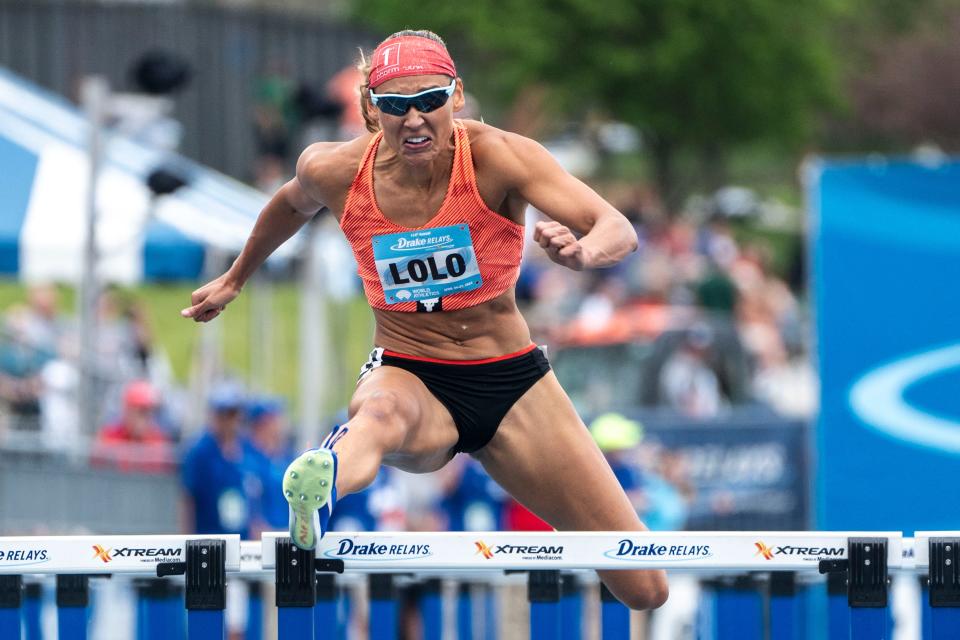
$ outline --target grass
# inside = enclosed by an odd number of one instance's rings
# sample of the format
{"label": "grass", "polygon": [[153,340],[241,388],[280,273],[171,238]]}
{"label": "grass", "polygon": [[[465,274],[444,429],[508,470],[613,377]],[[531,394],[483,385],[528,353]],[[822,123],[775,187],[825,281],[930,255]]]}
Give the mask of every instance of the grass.
{"label": "grass", "polygon": [[[281,283],[269,288],[257,289],[250,285],[213,324],[200,325],[180,317],[179,311],[188,305],[193,284],[152,284],[116,291],[120,300],[134,302],[141,307],[153,334],[155,346],[169,360],[175,380],[182,385],[189,385],[200,352],[201,332],[212,332],[220,346],[223,371],[246,382],[253,391],[279,395],[285,398],[295,411],[299,397],[299,366],[301,354],[299,335],[299,293],[296,284]],[[330,405],[323,409],[332,412],[345,404],[353,387],[356,372],[365,360],[372,345],[373,320],[363,296],[343,302],[329,302],[326,309],[328,322],[330,359],[328,366],[334,371]],[[27,301],[27,290],[20,282],[0,282],[0,311],[5,312],[10,306]],[[75,316],[75,291],[69,287],[60,287],[60,310],[67,316]],[[268,305],[266,312],[254,313],[254,299]]]}

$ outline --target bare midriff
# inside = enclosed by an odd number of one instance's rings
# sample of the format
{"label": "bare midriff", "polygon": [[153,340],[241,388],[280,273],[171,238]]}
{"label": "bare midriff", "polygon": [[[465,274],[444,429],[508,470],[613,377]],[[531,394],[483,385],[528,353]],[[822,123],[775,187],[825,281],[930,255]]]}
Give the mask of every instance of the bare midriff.
{"label": "bare midriff", "polygon": [[407,313],[373,309],[376,322],[375,345],[386,349],[407,355],[450,360],[473,360],[501,356],[519,351],[531,345],[530,332],[518,309],[512,289],[497,297],[478,305],[464,309],[431,313]]}

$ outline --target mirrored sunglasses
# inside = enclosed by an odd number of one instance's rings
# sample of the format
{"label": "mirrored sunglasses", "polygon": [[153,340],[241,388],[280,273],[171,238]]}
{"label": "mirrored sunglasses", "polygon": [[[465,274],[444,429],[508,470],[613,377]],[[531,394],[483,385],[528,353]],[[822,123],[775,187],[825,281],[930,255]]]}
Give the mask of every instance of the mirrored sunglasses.
{"label": "mirrored sunglasses", "polygon": [[371,91],[369,95],[372,103],[383,113],[395,116],[404,116],[411,107],[422,113],[429,113],[445,105],[447,101],[457,87],[455,79],[446,87],[428,89],[414,94],[377,94]]}

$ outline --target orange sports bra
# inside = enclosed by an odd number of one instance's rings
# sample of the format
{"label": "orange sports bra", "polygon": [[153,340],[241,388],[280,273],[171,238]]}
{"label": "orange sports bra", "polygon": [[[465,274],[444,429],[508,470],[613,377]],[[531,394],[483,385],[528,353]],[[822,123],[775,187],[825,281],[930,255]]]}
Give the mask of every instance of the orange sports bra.
{"label": "orange sports bra", "polygon": [[398,225],[386,218],[377,205],[373,184],[376,153],[382,138],[382,131],[372,138],[347,196],[340,225],[352,248],[368,301],[373,308],[401,312],[454,310],[475,306],[500,295],[515,283],[518,276],[524,239],[524,227],[488,209],[478,192],[467,129],[458,121],[454,126],[455,148],[452,172],[445,199],[436,215],[422,227],[410,228]]}

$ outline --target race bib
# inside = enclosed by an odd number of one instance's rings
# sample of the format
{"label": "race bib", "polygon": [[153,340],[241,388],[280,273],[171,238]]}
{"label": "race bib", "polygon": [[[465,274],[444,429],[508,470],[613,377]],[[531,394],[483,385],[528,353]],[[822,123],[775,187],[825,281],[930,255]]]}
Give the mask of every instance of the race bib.
{"label": "race bib", "polygon": [[387,305],[403,302],[431,300],[448,295],[472,290],[481,287],[482,281],[468,225],[461,224],[449,226],[375,236],[372,240],[374,257]]}

